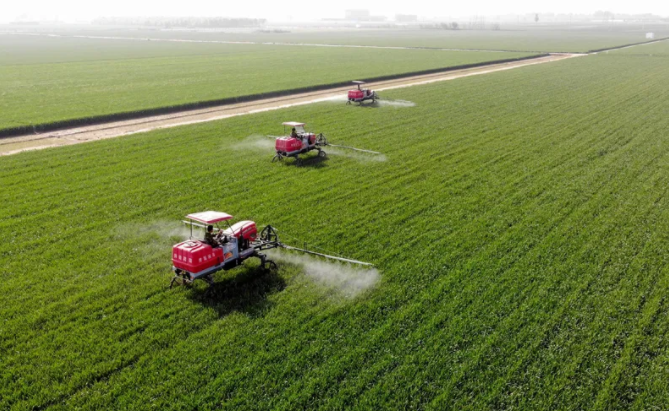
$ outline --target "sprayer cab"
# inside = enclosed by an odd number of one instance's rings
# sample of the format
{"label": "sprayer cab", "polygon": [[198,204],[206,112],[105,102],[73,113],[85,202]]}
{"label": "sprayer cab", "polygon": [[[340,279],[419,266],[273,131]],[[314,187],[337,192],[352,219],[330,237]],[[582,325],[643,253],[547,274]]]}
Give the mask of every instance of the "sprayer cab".
{"label": "sprayer cab", "polygon": [[305,127],[307,123],[294,122],[291,121],[287,122],[283,122],[282,124],[284,128],[284,134],[288,133],[289,135],[292,131],[292,129],[295,129],[296,133],[299,135],[306,133]]}
{"label": "sprayer cab", "polygon": [[361,86],[366,83],[363,81],[353,81],[352,83],[356,85],[358,89],[350,90],[348,93],[348,97],[347,104],[356,103],[360,104],[367,100],[371,100],[373,104],[379,98],[376,92],[372,90],[364,88]]}

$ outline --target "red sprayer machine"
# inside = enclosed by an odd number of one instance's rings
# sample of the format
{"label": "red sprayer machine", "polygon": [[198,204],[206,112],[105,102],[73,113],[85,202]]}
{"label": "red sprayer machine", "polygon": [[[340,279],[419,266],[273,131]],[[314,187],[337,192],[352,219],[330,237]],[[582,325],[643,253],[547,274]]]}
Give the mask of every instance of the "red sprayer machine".
{"label": "red sprayer machine", "polygon": [[374,104],[379,97],[375,91],[368,89],[363,88],[362,85],[366,83],[363,81],[353,81],[352,83],[357,85],[357,89],[352,90],[348,91],[348,95],[347,104],[356,103],[360,104],[365,101],[371,100]]}
{"label": "red sprayer machine", "polygon": [[[172,259],[174,276],[171,281],[170,287],[177,285],[189,285],[199,278],[211,285],[214,283],[213,274],[219,271],[232,269],[240,265],[246,260],[252,258],[259,258],[261,267],[265,270],[272,270],[277,268],[276,263],[268,258],[262,251],[276,248],[280,248],[307,253],[330,259],[361,265],[372,266],[372,264],[336,256],[328,255],[287,245],[280,242],[276,230],[269,224],[258,233],[256,222],[246,220],[230,225],[229,222],[233,217],[227,213],[215,211],[206,211],[187,215],[185,223],[191,226],[191,238],[172,246]],[[203,228],[210,233],[204,240],[193,239],[193,227]]]}
{"label": "red sprayer machine", "polygon": [[318,134],[305,130],[306,123],[289,121],[282,123],[284,127],[284,136],[267,136],[275,139],[275,155],[271,161],[283,161],[284,158],[294,158],[297,165],[301,164],[300,154],[305,154],[314,150],[318,152],[318,157],[322,158],[326,158],[326,152],[322,149],[326,146],[341,148],[378,155],[382,153],[374,151],[329,143],[327,137],[322,133]]}

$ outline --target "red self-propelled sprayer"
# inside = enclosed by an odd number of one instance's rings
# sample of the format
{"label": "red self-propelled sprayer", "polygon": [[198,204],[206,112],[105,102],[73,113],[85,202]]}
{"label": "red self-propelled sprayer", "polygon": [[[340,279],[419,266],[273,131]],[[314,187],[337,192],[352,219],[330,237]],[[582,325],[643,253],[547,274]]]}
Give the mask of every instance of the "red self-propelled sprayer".
{"label": "red self-propelled sprayer", "polygon": [[361,104],[365,101],[371,100],[374,104],[379,98],[378,94],[375,91],[361,87],[366,82],[362,81],[353,81],[352,83],[357,85],[357,89],[352,90],[348,91],[347,104],[356,103]]}
{"label": "red self-propelled sprayer", "polygon": [[374,151],[347,146],[331,144],[323,133],[318,134],[305,130],[306,123],[290,121],[282,123],[284,127],[284,136],[267,136],[275,139],[275,155],[271,162],[281,161],[285,158],[294,158],[297,165],[301,164],[300,154],[305,154],[314,150],[318,152],[318,157],[325,158],[327,153],[322,149],[327,146],[357,151],[376,155],[380,155],[381,153]]}
{"label": "red self-propelled sprayer", "polygon": [[[301,248],[294,247],[280,242],[277,232],[272,226],[268,225],[258,234],[256,222],[246,220],[230,225],[229,221],[234,217],[226,213],[215,211],[206,211],[187,215],[185,223],[191,226],[191,238],[172,246],[172,259],[174,276],[171,281],[170,288],[176,285],[191,285],[196,279],[201,279],[210,285],[214,283],[213,274],[219,271],[232,269],[240,265],[249,258],[258,258],[264,271],[278,268],[276,263],[268,258],[262,251],[277,248],[292,250],[315,255],[329,259],[367,266],[373,266],[369,263],[320,253]],[[208,231],[211,225],[211,232],[201,240],[193,239],[193,227],[203,228]]]}

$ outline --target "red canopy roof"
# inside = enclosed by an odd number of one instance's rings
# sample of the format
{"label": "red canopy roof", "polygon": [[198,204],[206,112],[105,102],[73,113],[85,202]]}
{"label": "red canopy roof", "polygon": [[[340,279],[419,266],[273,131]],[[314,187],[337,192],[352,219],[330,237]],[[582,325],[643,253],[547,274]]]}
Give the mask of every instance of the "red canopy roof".
{"label": "red canopy roof", "polygon": [[224,212],[212,211],[206,211],[204,212],[193,213],[186,216],[186,218],[207,224],[213,224],[222,221],[228,220],[234,217]]}

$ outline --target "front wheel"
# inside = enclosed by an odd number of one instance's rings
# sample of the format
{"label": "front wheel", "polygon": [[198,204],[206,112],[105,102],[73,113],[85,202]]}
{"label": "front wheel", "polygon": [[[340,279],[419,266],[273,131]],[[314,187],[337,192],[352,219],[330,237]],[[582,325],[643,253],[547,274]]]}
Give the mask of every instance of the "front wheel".
{"label": "front wheel", "polygon": [[274,261],[270,260],[266,260],[263,269],[264,267],[265,271],[271,272],[275,272],[278,270],[278,266],[277,265]]}
{"label": "front wheel", "polygon": [[179,269],[177,269],[174,276],[171,280],[170,285],[170,289],[171,289],[175,286],[187,286],[191,284],[190,278],[187,273]]}
{"label": "front wheel", "polygon": [[261,232],[260,236],[261,240],[262,240],[266,242],[275,243],[279,241],[278,234],[276,230],[271,225],[267,225]]}
{"label": "front wheel", "polygon": [[183,279],[179,276],[175,275],[171,280],[169,288],[172,289],[175,285],[178,286],[182,285],[183,283]]}

